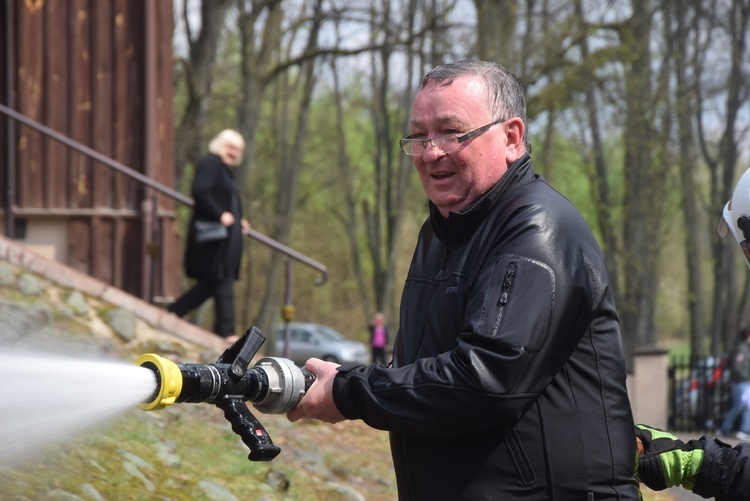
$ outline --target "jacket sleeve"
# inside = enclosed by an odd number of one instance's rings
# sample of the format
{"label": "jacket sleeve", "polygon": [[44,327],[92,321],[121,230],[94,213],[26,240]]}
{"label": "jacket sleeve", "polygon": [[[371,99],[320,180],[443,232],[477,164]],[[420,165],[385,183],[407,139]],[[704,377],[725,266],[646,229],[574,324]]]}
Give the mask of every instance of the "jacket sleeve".
{"label": "jacket sleeve", "polygon": [[714,438],[703,436],[700,440],[704,448],[704,458],[695,485],[692,491],[705,498],[714,498],[720,501],[738,501],[750,499],[750,443],[741,443],[734,447]]}
{"label": "jacket sleeve", "polygon": [[191,189],[195,204],[195,213],[197,219],[219,220],[224,209],[215,195],[215,186],[219,178],[221,171],[221,160],[215,155],[208,155],[200,160],[197,166]]}

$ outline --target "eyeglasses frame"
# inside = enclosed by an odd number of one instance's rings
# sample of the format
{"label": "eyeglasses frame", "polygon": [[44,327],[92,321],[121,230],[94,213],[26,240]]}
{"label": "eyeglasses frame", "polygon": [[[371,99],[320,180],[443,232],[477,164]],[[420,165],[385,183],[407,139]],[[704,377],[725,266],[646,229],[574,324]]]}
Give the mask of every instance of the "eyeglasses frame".
{"label": "eyeglasses frame", "polygon": [[[406,155],[413,156],[423,155],[427,150],[428,142],[433,149],[437,147],[432,141],[451,136],[455,136],[459,145],[467,141],[475,138],[481,135],[490,129],[494,125],[507,121],[509,119],[499,119],[460,135],[456,133],[445,134],[426,139],[416,139],[409,135],[400,140],[399,144],[402,150]],[[419,154],[413,153],[408,153],[405,149],[405,144],[413,144],[418,142],[421,143],[423,151]],[[456,150],[447,151],[443,150],[444,153],[449,153]]]}

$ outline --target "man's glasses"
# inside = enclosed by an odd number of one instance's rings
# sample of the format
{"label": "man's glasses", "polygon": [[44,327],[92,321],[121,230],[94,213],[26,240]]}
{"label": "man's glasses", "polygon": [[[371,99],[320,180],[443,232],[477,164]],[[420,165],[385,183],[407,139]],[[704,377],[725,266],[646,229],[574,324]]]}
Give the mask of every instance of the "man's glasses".
{"label": "man's glasses", "polygon": [[445,153],[449,153],[458,149],[460,144],[479,136],[495,125],[507,121],[504,119],[499,119],[495,121],[468,132],[461,135],[455,133],[447,134],[428,139],[414,138],[410,135],[400,140],[399,143],[404,153],[410,156],[422,156],[429,146],[434,149],[439,149]]}

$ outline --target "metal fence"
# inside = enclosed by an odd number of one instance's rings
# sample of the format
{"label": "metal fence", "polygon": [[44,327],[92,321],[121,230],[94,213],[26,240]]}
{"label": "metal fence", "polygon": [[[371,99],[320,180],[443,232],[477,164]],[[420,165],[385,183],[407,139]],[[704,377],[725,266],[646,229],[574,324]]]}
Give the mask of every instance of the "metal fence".
{"label": "metal fence", "polygon": [[726,356],[718,357],[710,356],[704,359],[697,359],[688,357],[671,359],[668,370],[669,384],[669,429],[673,431],[700,432],[716,432],[731,404],[731,386]]}

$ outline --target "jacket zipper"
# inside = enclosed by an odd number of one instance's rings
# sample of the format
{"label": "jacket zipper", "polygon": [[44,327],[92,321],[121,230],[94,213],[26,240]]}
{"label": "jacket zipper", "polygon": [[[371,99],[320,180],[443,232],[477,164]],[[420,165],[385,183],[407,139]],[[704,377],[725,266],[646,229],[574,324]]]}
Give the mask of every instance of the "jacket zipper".
{"label": "jacket zipper", "polygon": [[501,287],[501,293],[497,303],[497,313],[492,330],[492,335],[495,336],[499,330],[504,313],[504,309],[508,302],[510,293],[515,275],[516,265],[511,263],[506,269],[504,278]]}
{"label": "jacket zipper", "polygon": [[448,257],[448,250],[446,250],[443,256],[443,257],[440,269],[437,274],[435,278],[438,280],[442,279],[446,265]]}

